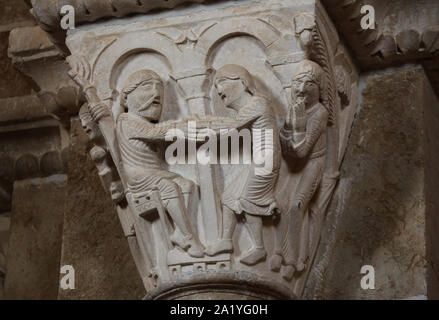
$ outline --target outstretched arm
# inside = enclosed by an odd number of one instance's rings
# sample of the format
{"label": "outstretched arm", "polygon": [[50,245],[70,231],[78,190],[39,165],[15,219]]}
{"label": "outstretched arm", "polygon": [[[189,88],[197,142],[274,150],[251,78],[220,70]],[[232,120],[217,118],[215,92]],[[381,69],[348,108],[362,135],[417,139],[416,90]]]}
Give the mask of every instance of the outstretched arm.
{"label": "outstretched arm", "polygon": [[257,119],[257,117],[249,118],[234,118],[211,116],[203,116],[205,117],[189,118],[174,121],[170,121],[161,123],[153,127],[148,127],[137,121],[135,126],[131,125],[131,128],[134,129],[130,135],[130,139],[134,139],[145,140],[151,142],[167,141],[166,137],[182,136],[189,141],[203,142],[205,139],[204,129],[212,129],[217,135],[220,135],[224,129],[239,129],[247,126]]}
{"label": "outstretched arm", "polygon": [[197,120],[197,129],[205,129],[207,128],[212,130],[219,134],[221,133],[221,130],[229,130],[234,129],[239,130],[243,128],[248,127],[256,120],[261,116],[259,114],[255,114],[255,115],[247,117],[239,116],[239,115],[235,118],[228,117],[210,116],[205,116]]}
{"label": "outstretched arm", "polygon": [[101,101],[98,95],[96,87],[91,83],[91,69],[89,64],[84,57],[80,56],[73,55],[66,58],[71,67],[69,74],[70,76],[83,90],[89,103],[89,110],[91,114],[94,121],[98,122],[103,118],[111,116],[110,110],[105,103]]}

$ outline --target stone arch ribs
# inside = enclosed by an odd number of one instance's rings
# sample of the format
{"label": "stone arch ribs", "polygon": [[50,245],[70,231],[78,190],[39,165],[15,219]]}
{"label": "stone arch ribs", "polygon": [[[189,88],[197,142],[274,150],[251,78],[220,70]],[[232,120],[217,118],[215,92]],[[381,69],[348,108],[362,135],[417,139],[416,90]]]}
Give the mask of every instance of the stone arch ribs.
{"label": "stone arch ribs", "polygon": [[[170,59],[170,57],[174,57],[177,50],[176,46],[163,37],[154,32],[148,32],[140,34],[126,34],[114,41],[109,45],[98,49],[98,52],[92,54],[97,57],[94,70],[92,70],[93,74],[99,74],[103,80],[98,84],[98,89],[102,92],[115,89],[115,78],[117,77],[118,67],[123,61],[127,57],[133,54],[141,52],[151,52],[156,53],[163,57],[171,73],[181,62],[179,59]],[[139,43],[143,44],[142,46],[134,45]]]}
{"label": "stone arch ribs", "polygon": [[217,24],[205,32],[198,40],[196,50],[204,55],[208,59],[213,51],[220,42],[225,39],[237,35],[246,35],[251,36],[260,41],[264,46],[267,49],[280,38],[280,32],[275,31],[262,21],[254,17],[240,17],[238,18],[228,19]]}

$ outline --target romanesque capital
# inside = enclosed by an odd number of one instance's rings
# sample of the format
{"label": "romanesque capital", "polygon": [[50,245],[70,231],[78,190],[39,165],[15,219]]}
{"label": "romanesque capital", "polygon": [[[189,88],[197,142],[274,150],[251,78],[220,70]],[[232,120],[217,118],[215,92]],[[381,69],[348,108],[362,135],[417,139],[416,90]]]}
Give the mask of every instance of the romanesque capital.
{"label": "romanesque capital", "polygon": [[[170,7],[186,1],[82,1],[75,1],[78,11],[77,20],[85,25],[67,33],[66,44],[71,54],[68,58],[70,76],[81,88],[87,99],[79,113],[84,129],[93,143],[91,155],[96,164],[103,186],[114,201],[125,235],[137,239],[130,242],[131,251],[147,292],[147,299],[206,298],[211,296],[222,298],[296,299],[302,295],[318,247],[327,209],[337,184],[340,168],[357,105],[358,73],[345,47],[341,44],[336,30],[319,1],[311,0],[300,1],[286,0],[227,2],[183,15],[176,12],[163,19],[156,12],[127,18],[128,13],[145,13],[154,7]],[[52,5],[62,1],[33,1],[35,14],[42,24],[48,25],[60,18]],[[118,17],[118,20],[95,21],[104,17]]]}

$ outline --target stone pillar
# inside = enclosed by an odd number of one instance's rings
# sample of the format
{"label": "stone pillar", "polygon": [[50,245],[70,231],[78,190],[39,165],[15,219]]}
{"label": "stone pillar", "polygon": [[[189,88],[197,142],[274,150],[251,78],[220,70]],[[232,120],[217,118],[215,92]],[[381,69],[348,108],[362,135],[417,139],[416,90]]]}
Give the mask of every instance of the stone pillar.
{"label": "stone pillar", "polygon": [[36,179],[17,181],[14,186],[11,225],[9,244],[9,251],[14,253],[8,256],[5,286],[5,299],[56,299],[58,294],[59,263],[61,251],[61,240],[64,210],[62,204],[66,198],[65,190],[66,175],[59,175],[41,179]]}
{"label": "stone pillar", "polygon": [[[437,160],[439,149],[437,142],[438,130],[438,101],[422,68],[412,66],[407,68],[391,69],[363,76],[362,101],[348,146],[342,169],[341,180],[330,210],[320,249],[306,295],[310,299],[407,299],[416,297],[437,299],[438,268],[437,209],[437,183],[438,179]],[[363,290],[360,285],[361,277],[360,270],[365,264],[375,267],[375,290]]]}

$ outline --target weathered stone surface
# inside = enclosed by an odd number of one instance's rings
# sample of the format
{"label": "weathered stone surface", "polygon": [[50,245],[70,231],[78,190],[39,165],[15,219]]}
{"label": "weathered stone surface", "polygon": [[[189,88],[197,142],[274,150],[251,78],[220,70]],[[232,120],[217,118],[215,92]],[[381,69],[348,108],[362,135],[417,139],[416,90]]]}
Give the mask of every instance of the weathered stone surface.
{"label": "weathered stone surface", "polygon": [[426,235],[427,267],[427,290],[429,299],[439,300],[439,214],[439,199],[438,195],[439,185],[439,138],[439,99],[433,92],[427,82],[424,87],[423,96],[425,100],[424,116],[425,122],[425,141],[426,151],[425,174],[425,195],[427,200],[426,207]]}
{"label": "weathered stone surface", "polygon": [[3,299],[4,291],[4,280],[6,272],[6,262],[8,242],[9,237],[10,221],[10,213],[2,213],[0,216],[0,300]]}
{"label": "weathered stone surface", "polygon": [[65,200],[66,177],[61,175],[40,179],[16,181],[14,185],[11,226],[8,252],[14,253],[8,255],[7,260],[5,287],[5,299],[56,299],[58,292],[59,266],[61,247],[62,228],[64,208],[62,204]]}
{"label": "weathered stone surface", "polygon": [[[430,194],[424,183],[429,179],[429,170],[434,170],[437,178],[437,169],[429,169],[428,163],[437,158],[437,142],[431,142],[433,135],[427,128],[431,128],[437,136],[437,105],[432,105],[432,98],[427,98],[426,89],[428,82],[422,69],[416,69],[367,76],[360,113],[354,127],[342,169],[341,180],[329,214],[327,228],[323,236],[316,266],[309,285],[307,298],[346,299],[400,299],[427,294],[426,249],[426,209],[431,204],[431,233],[435,226],[437,235],[437,221],[433,215],[437,200],[433,195],[437,180],[431,181]],[[360,271],[363,265],[372,265],[375,269],[375,290],[363,290],[360,285],[361,276]],[[432,119],[425,118],[426,110],[436,114]],[[429,154],[431,148],[436,148],[436,152]],[[425,143],[430,138],[430,146]]]}
{"label": "weathered stone surface", "polygon": [[6,31],[10,31],[12,28],[22,26],[34,25],[35,23],[34,19],[30,13],[30,7],[25,0],[2,0],[0,3],[0,32]]}
{"label": "weathered stone surface", "polygon": [[23,122],[31,120],[35,120],[41,118],[49,116],[48,112],[36,95],[31,95],[27,96],[23,96],[19,97],[9,98],[0,99],[0,123],[5,122],[11,122],[16,121]]}
{"label": "weathered stone surface", "polygon": [[61,265],[71,265],[75,268],[76,276],[75,290],[59,290],[59,299],[141,299],[145,294],[141,279],[136,268],[117,216],[116,210],[109,196],[105,193],[93,162],[89,155],[90,145],[79,121],[73,120],[71,130],[71,146],[66,152],[69,178],[67,188],[68,197],[65,204],[63,243]]}
{"label": "weathered stone surface", "polygon": [[26,55],[30,53],[34,53],[43,52],[51,50],[55,50],[55,46],[50,40],[47,35],[40,27],[36,26],[26,27],[13,29],[10,34],[10,39],[9,46],[8,50],[10,54],[17,55]]}
{"label": "weathered stone surface", "polygon": [[[411,61],[413,62],[422,60],[427,70],[427,74],[437,94],[439,94],[439,81],[437,69],[438,61],[431,65],[426,61],[439,57],[439,2],[435,0],[390,0],[386,1],[378,0],[322,0],[338,30],[352,50],[359,64],[366,70],[386,67]],[[360,13],[364,5],[369,5],[374,8],[375,18],[375,29],[362,30],[360,23],[367,13]]]}
{"label": "weathered stone surface", "polygon": [[7,53],[8,45],[9,32],[2,32],[0,35],[0,74],[2,75],[0,78],[0,98],[12,97],[25,95],[29,95],[31,92],[31,88],[27,82],[26,83],[25,77],[13,68],[11,61],[8,57]]}

